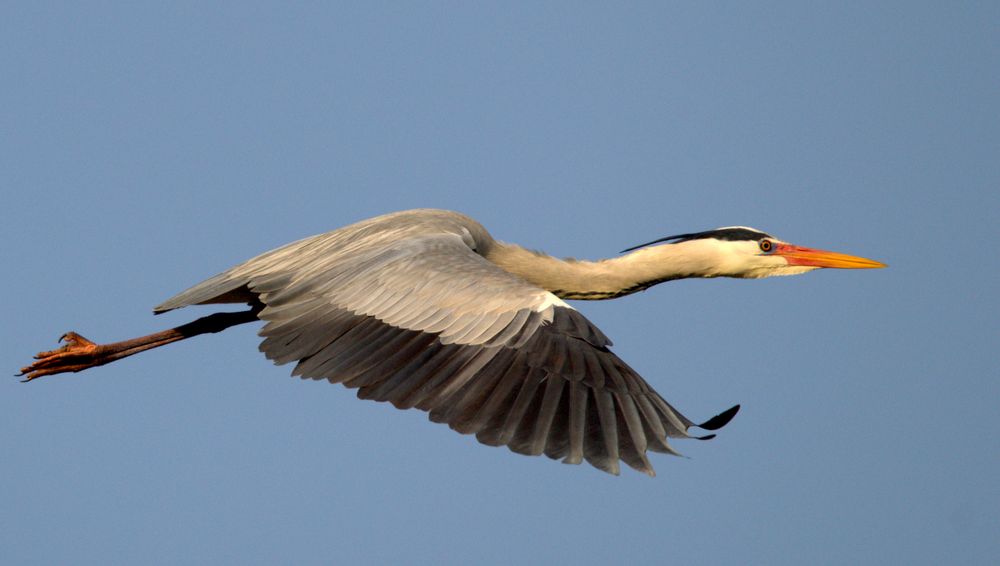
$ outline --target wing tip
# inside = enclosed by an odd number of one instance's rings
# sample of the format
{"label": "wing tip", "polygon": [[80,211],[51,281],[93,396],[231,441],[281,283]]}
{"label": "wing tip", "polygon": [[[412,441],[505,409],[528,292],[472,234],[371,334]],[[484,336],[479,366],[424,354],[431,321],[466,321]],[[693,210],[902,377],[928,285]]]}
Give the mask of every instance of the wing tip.
{"label": "wing tip", "polygon": [[[705,430],[714,431],[720,429],[729,423],[733,419],[742,406],[738,404],[697,425],[697,427]],[[702,438],[706,439],[716,436],[714,435],[710,435]]]}

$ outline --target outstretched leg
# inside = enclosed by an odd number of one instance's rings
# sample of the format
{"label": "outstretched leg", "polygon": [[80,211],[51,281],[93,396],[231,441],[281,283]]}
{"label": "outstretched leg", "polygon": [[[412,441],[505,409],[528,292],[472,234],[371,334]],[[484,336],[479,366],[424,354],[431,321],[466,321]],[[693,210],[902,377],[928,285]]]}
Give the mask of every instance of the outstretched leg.
{"label": "outstretched leg", "polygon": [[73,332],[68,332],[59,339],[66,344],[55,350],[41,352],[35,356],[36,361],[22,369],[18,375],[26,377],[22,381],[27,382],[48,375],[67,372],[77,372],[124,358],[143,351],[202,334],[219,332],[232,326],[258,320],[257,315],[260,309],[255,307],[247,311],[216,313],[177,327],[145,336],[123,341],[106,344],[97,344]]}

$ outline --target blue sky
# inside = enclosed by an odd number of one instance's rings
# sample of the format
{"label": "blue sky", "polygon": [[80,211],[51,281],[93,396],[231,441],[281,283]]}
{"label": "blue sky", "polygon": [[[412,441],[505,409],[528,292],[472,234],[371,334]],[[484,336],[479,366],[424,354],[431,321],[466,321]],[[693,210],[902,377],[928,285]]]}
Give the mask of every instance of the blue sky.
{"label": "blue sky", "polygon": [[581,3],[189,4],[106,3],[82,6],[23,2],[0,7],[0,179],[3,189],[3,360],[12,374],[67,329],[104,342],[140,335],[207,314],[211,309],[188,309],[154,318],[150,308],[176,292],[261,251],[384,212],[417,207],[455,208],[479,219],[496,237],[562,256],[597,258],[664,235],[736,224],[755,226],[792,242],[872,257],[891,265],[880,271],[832,271],[761,281],[679,281],[616,301],[576,304],[616,342],[615,350],[677,407],[696,420],[742,402],[743,411],[714,441],[676,443],[687,459],[655,455],[656,479],[625,469],[620,477],[482,446],[414,412],[359,400],[342,387],[296,380],[260,355],[251,325],[167,347],[89,372],[21,384],[13,377],[0,383],[0,547],[10,564],[480,563],[909,564],[990,563],[1000,551],[1000,430],[996,319],[1000,269],[994,253],[1000,207],[1000,47],[996,32],[1000,11],[994,3],[711,4],[635,3],[623,8]]}

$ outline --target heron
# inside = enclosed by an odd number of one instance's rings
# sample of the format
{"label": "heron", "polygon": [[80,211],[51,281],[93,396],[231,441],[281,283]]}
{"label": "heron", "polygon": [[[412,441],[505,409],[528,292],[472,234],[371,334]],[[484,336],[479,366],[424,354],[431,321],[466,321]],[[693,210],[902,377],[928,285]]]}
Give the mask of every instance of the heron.
{"label": "heron", "polygon": [[[37,354],[33,363],[20,370],[25,382],[57,373],[81,371],[188,338],[260,320],[261,351],[277,365],[296,362],[291,374],[305,379],[326,380],[357,390],[357,397],[429,412],[429,418],[490,446],[506,446],[515,453],[545,456],[571,464],[588,463],[602,471],[618,475],[621,462],[652,477],[648,451],[677,455],[668,438],[710,439],[737,414],[739,404],[699,424],[681,414],[611,350],[612,341],[566,300],[612,300],[676,279],[728,277],[749,279],[798,274],[821,268],[882,268],[885,264],[865,258],[793,245],[754,228],[735,226],[669,236],[626,249],[618,257],[593,261],[562,259],[494,239],[480,223],[461,213],[432,209],[418,209],[387,214],[288,244],[253,258],[185,290],[154,308],[156,314],[192,305],[245,303],[249,310],[215,313],[178,327],[122,342],[97,344],[72,331],[61,336],[62,347]],[[692,427],[711,434],[691,434]]]}

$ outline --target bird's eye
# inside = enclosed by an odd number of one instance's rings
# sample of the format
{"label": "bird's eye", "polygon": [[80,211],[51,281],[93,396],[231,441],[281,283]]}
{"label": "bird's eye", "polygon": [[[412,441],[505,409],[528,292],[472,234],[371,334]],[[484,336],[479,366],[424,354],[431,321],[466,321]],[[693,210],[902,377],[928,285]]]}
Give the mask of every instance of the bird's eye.
{"label": "bird's eye", "polygon": [[770,240],[762,239],[759,243],[759,247],[762,252],[767,253],[771,252],[773,249],[773,244]]}

